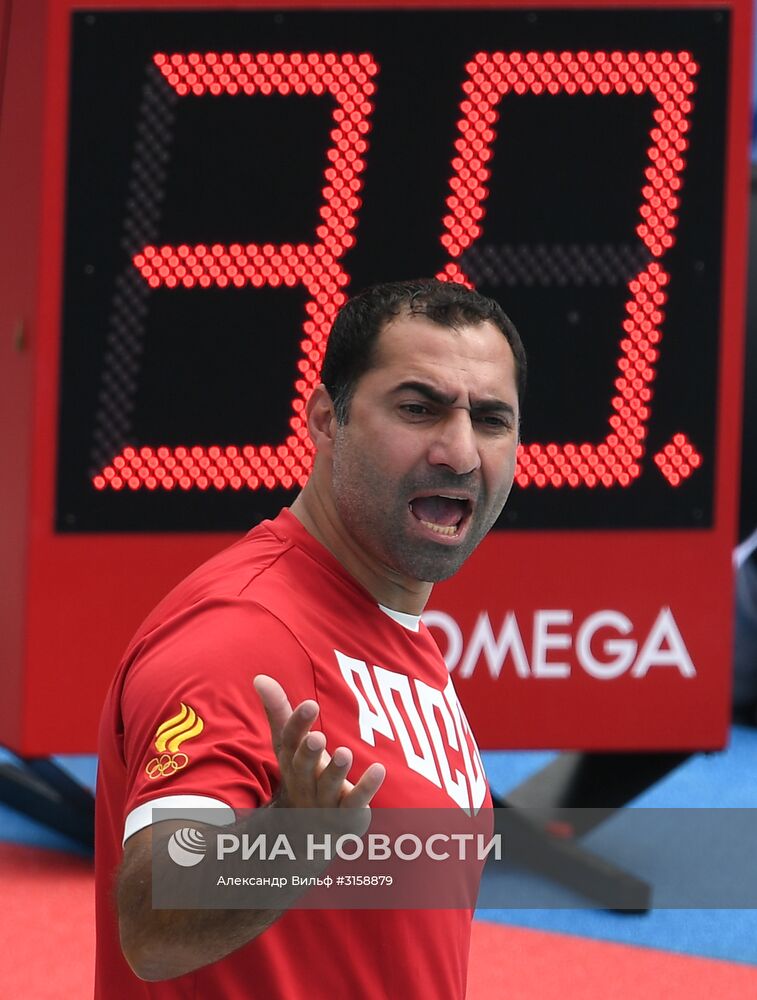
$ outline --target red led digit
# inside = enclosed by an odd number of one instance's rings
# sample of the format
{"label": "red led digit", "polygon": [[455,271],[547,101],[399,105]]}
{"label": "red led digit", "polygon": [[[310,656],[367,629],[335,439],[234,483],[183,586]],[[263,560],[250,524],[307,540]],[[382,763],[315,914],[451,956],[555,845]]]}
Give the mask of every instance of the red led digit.
{"label": "red led digit", "polygon": [[377,64],[369,54],[272,53],[155,54],[154,63],[179,97],[230,95],[329,95],[334,101],[322,203],[316,243],[292,245],[259,244],[147,246],[134,257],[134,264],[151,287],[292,287],[302,284],[309,293],[290,426],[292,433],[279,445],[246,445],[126,448],[92,480],[96,489],[225,489],[289,487],[304,485],[312,465],[312,452],[303,411],[310,392],[317,383],[326,340],[335,315],[346,298],[343,290],[349,280],[339,261],[354,244],[370,120]]}
{"label": "red led digit", "polygon": [[[468,63],[450,189],[441,241],[451,260],[437,277],[471,285],[461,266],[460,256],[482,235],[499,104],[505,95],[602,94],[651,93],[656,101],[636,232],[654,260],[629,282],[629,291],[607,433],[602,443],[530,444],[520,446],[515,480],[522,486],[627,486],[640,475],[662,328],[669,276],[658,261],[674,243],[681,182],[697,65],[687,52],[603,52],[479,53]],[[671,485],[676,487],[701,464],[702,457],[681,433],[654,460]]]}

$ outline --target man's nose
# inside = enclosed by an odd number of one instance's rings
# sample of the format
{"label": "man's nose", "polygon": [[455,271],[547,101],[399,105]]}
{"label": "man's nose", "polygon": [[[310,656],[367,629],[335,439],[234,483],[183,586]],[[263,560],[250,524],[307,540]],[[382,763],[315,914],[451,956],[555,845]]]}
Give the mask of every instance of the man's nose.
{"label": "man's nose", "polygon": [[430,464],[436,466],[446,466],[458,475],[463,475],[477,470],[481,464],[477,438],[470,414],[467,410],[460,408],[453,411],[435,427],[435,437],[429,449],[428,458]]}

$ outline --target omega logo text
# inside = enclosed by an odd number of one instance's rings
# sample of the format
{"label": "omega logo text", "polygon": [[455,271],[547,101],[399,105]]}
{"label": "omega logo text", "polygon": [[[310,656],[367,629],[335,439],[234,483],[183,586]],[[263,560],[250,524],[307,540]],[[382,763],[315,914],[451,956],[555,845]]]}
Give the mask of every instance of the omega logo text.
{"label": "omega logo text", "polygon": [[607,609],[596,611],[581,621],[575,623],[573,612],[567,609],[536,610],[533,616],[530,659],[527,654],[521,626],[513,611],[508,611],[496,633],[487,611],[481,611],[469,636],[464,638],[461,628],[452,616],[442,611],[426,611],[423,616],[424,623],[436,632],[447,667],[463,678],[471,677],[476,669],[487,669],[493,680],[499,678],[505,664],[511,665],[518,679],[568,679],[576,662],[589,676],[602,681],[613,680],[627,673],[634,679],[644,678],[651,669],[666,667],[675,669],[686,679],[696,677],[696,670],[671,609],[662,607],[647,635],[638,636],[633,622],[620,611]]}

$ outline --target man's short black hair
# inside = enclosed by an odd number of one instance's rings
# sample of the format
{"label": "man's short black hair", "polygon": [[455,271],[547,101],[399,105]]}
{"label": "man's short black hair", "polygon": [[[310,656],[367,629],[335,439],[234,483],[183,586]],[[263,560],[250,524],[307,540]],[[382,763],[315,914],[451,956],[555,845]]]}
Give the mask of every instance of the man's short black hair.
{"label": "man's short black hair", "polygon": [[458,283],[428,278],[410,281],[383,283],[367,288],[345,303],[335,319],[328,341],[321,372],[321,380],[331,396],[338,422],[343,425],[348,419],[349,407],[357,382],[374,365],[376,341],[381,330],[398,315],[421,316],[440,326],[453,329],[466,325],[478,325],[489,322],[502,331],[513,352],[519,404],[525,392],[527,363],[523,344],[516,328],[498,303]]}

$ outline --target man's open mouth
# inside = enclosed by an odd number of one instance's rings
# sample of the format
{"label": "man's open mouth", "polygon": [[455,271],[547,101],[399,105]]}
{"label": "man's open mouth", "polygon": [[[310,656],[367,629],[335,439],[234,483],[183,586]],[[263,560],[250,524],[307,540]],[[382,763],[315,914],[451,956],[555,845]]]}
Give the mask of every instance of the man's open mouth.
{"label": "man's open mouth", "polygon": [[426,527],[438,534],[450,537],[457,535],[460,531],[463,524],[470,516],[472,504],[469,499],[440,494],[428,496],[418,497],[410,501],[409,508],[414,517]]}

